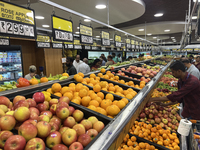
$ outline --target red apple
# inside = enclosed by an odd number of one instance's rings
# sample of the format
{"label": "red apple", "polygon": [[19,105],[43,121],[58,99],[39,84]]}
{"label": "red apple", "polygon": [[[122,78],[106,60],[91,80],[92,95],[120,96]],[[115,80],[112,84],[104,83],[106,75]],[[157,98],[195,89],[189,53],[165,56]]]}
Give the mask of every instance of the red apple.
{"label": "red apple", "polygon": [[39,117],[39,121],[44,121],[49,122],[50,120],[48,116],[46,115],[40,115]]}
{"label": "red apple", "polygon": [[80,142],[85,148],[91,141],[91,139],[89,135],[87,134],[83,134],[78,137],[78,142]]}
{"label": "red apple", "polygon": [[49,101],[49,105],[52,106],[54,104],[58,104],[58,99],[52,99]]}
{"label": "red apple", "polygon": [[69,105],[70,100],[67,96],[63,96],[59,98],[59,102],[67,102]]}
{"label": "red apple", "polygon": [[0,105],[6,105],[8,108],[10,104],[10,101],[7,97],[3,96],[0,96]]}
{"label": "red apple", "polygon": [[85,134],[86,130],[85,132],[85,127],[81,124],[77,124],[73,126],[73,128],[76,132],[78,137],[79,136],[83,134]]}
{"label": "red apple", "polygon": [[53,113],[51,114],[56,114],[56,112],[57,104],[53,104],[50,108],[50,111]]}
{"label": "red apple", "polygon": [[69,115],[69,111],[67,107],[61,106],[59,107],[57,107],[56,112],[57,117],[61,119],[66,119]]}
{"label": "red apple", "polygon": [[13,98],[13,103],[15,106],[15,103],[22,100],[26,100],[27,99],[23,96],[15,96],[14,100]]}
{"label": "red apple", "polygon": [[30,113],[35,113],[39,116],[40,113],[38,109],[34,107],[30,107],[30,109],[29,107]]}
{"label": "red apple", "polygon": [[74,129],[70,129],[70,128],[66,130],[62,135],[62,140],[65,145],[69,146],[70,145],[77,140],[77,134],[75,130]]}
{"label": "red apple", "polygon": [[92,141],[98,134],[97,130],[93,129],[90,129],[85,133],[88,134],[91,138]]}
{"label": "red apple", "polygon": [[25,141],[29,141],[31,139],[36,137],[37,135],[37,130],[36,126],[32,125],[34,124],[28,123],[24,123],[19,127],[18,132],[18,134],[22,136],[27,140]]}
{"label": "red apple", "polygon": [[29,104],[26,100],[22,100],[17,102],[14,104],[14,110],[20,107],[25,107],[29,108]]}
{"label": "red apple", "polygon": [[46,138],[50,133],[51,129],[51,125],[47,122],[43,121],[39,121],[41,122],[38,122],[36,126],[38,131],[38,137],[42,138]]}
{"label": "red apple", "polygon": [[50,111],[43,111],[39,114],[42,115],[47,115],[50,119],[52,116],[52,112]]}
{"label": "red apple", "polygon": [[14,110],[13,105],[13,103],[11,101],[8,107],[10,110]]}
{"label": "red apple", "polygon": [[36,103],[33,99],[29,98],[25,100],[29,103],[29,107],[36,107]]}
{"label": "red apple", "polygon": [[14,116],[16,120],[20,122],[24,122],[24,121],[29,119],[30,115],[30,112],[29,108],[25,107],[20,107],[16,109],[14,113]]}
{"label": "red apple", "polygon": [[4,111],[5,114],[8,110],[8,107],[5,105],[0,105],[0,109]]}
{"label": "red apple", "polygon": [[86,131],[92,128],[92,122],[86,119],[85,119],[81,121],[81,124],[85,127]]}
{"label": "red apple", "polygon": [[0,134],[0,148],[4,148],[5,143],[8,138],[13,135],[13,133],[9,131],[1,131]]}
{"label": "red apple", "polygon": [[76,124],[76,122],[74,118],[70,116],[68,118],[67,117],[63,123],[63,127],[64,126],[71,128]]}
{"label": "red apple", "polygon": [[51,148],[55,146],[56,145],[61,143],[61,134],[57,131],[53,131],[53,133],[52,131],[46,139],[46,143],[47,147]]}
{"label": "red apple", "polygon": [[50,121],[51,122],[53,122],[58,125],[59,128],[61,124],[61,121],[58,117],[54,116],[53,117]]}
{"label": "red apple", "polygon": [[48,123],[51,125],[51,132],[56,131],[60,130],[59,129],[59,126],[55,123],[53,122]]}
{"label": "red apple", "polygon": [[48,109],[48,107],[43,103],[39,103],[37,106],[37,107],[40,112],[44,111],[47,111]]}
{"label": "red apple", "polygon": [[19,135],[13,135],[9,137],[6,141],[4,146],[4,150],[23,150],[24,149],[26,145],[26,141],[24,137]]}
{"label": "red apple", "polygon": [[34,120],[36,122],[40,121],[39,120],[39,116],[35,113],[31,113],[30,116],[30,118],[28,119]]}
{"label": "red apple", "polygon": [[89,117],[88,119],[92,124],[92,125],[98,121],[98,119],[94,116]]}
{"label": "red apple", "polygon": [[46,108],[49,109],[49,102],[48,101],[44,101],[43,104],[44,104],[48,107]]}
{"label": "red apple", "polygon": [[93,129],[97,130],[98,134],[104,127],[104,123],[100,121],[97,121],[97,122],[93,124]]}
{"label": "red apple", "polygon": [[63,106],[69,109],[69,106],[67,102],[59,102],[57,105],[57,109],[59,106]]}
{"label": "red apple", "polygon": [[61,144],[58,144],[54,146],[54,148],[53,146],[51,150],[68,150],[68,149],[65,145]]}
{"label": "red apple", "polygon": [[84,113],[83,112],[79,110],[75,110],[72,115],[73,115],[73,116],[76,121],[77,122],[81,121],[83,119]]}
{"label": "red apple", "polygon": [[69,148],[69,150],[83,150],[83,147],[81,143],[79,142],[75,142],[71,144]]}
{"label": "red apple", "polygon": [[61,129],[60,127],[59,133],[60,131],[61,135],[70,127],[63,127]]}
{"label": "red apple", "polygon": [[70,106],[69,107],[69,115],[71,116],[75,110],[74,107]]}
{"label": "red apple", "polygon": [[36,102],[37,103],[43,103],[45,101],[45,97],[43,93],[41,92],[36,92],[35,94],[34,92],[33,98]]}
{"label": "red apple", "polygon": [[10,115],[5,115],[1,117],[0,120],[0,129],[3,130],[11,130],[15,127],[16,121],[14,117]]}
{"label": "red apple", "polygon": [[45,144],[42,139],[38,138],[34,138],[30,140],[29,140],[26,145],[25,150],[45,150]]}
{"label": "red apple", "polygon": [[26,120],[23,124],[28,123],[33,124],[35,127],[37,124],[36,120],[28,119],[30,120]]}

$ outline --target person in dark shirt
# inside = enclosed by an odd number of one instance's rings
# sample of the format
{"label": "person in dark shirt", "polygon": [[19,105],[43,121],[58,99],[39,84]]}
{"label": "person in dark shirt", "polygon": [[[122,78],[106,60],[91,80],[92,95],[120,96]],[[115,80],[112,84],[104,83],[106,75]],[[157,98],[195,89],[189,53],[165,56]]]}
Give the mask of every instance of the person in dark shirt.
{"label": "person in dark shirt", "polygon": [[194,57],[191,53],[191,55],[189,55],[189,59],[190,63],[194,63]]}
{"label": "person in dark shirt", "polygon": [[106,63],[107,61],[107,60],[104,54],[101,54],[101,56]]}
{"label": "person in dark shirt", "polygon": [[[200,108],[199,110],[200,102],[200,81],[194,76],[186,72],[186,69],[183,63],[179,61],[175,61],[170,67],[172,72],[172,74],[174,77],[179,79],[178,82],[178,91],[174,92],[171,94],[165,97],[150,98],[149,102],[156,102],[162,106],[167,106],[172,105],[176,103],[180,103],[184,102],[184,106],[183,110],[182,115],[184,118],[189,118],[197,120],[200,120]],[[171,102],[166,104],[160,103],[165,101],[171,101]]]}
{"label": "person in dark shirt", "polygon": [[197,56],[196,59],[197,60],[193,63],[198,70],[200,71],[200,56]]}
{"label": "person in dark shirt", "polygon": [[77,70],[76,69],[73,65],[73,61],[74,61],[72,57],[67,57],[66,62],[66,66],[68,67],[67,72],[69,75],[73,75],[77,74]]}

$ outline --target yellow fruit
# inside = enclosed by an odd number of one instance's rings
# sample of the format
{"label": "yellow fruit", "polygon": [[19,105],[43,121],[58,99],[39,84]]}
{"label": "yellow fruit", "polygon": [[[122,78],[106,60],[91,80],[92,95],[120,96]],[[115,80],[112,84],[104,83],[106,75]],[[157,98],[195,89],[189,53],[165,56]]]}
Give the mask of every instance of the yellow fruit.
{"label": "yellow fruit", "polygon": [[114,96],[111,94],[107,94],[105,98],[108,99],[110,99],[112,102],[114,100]]}
{"label": "yellow fruit", "polygon": [[62,97],[62,94],[60,92],[57,92],[53,94],[57,96],[59,97]]}
{"label": "yellow fruit", "polygon": [[131,94],[127,94],[126,97],[127,98],[131,100],[133,97]]}
{"label": "yellow fruit", "polygon": [[69,77],[69,74],[67,73],[63,73],[62,76],[66,76]]}
{"label": "yellow fruit", "polygon": [[64,86],[61,90],[62,95],[63,94],[67,92],[71,92],[71,89],[70,88],[65,86],[65,88]]}
{"label": "yellow fruit", "polygon": [[107,70],[103,68],[99,71],[101,71],[101,73],[105,73],[106,71]]}
{"label": "yellow fruit", "polygon": [[96,107],[99,107],[99,102],[95,100],[92,100],[89,102],[89,106],[92,105]]}
{"label": "yellow fruit", "polygon": [[83,106],[87,107],[88,106],[90,101],[91,101],[91,98],[88,96],[86,96],[82,98],[81,103]]}
{"label": "yellow fruit", "polygon": [[104,99],[104,93],[100,92],[98,92],[97,95],[99,97],[102,99]]}
{"label": "yellow fruit", "polygon": [[65,92],[63,96],[67,96],[71,101],[73,97],[73,96],[71,92],[66,92],[66,94]]}
{"label": "yellow fruit", "polygon": [[126,103],[124,104],[128,104],[129,100],[128,102],[128,99],[124,98],[120,99]]}
{"label": "yellow fruit", "polygon": [[82,77],[84,77],[84,74],[81,72],[79,72],[78,75]]}
{"label": "yellow fruit", "polygon": [[83,82],[83,77],[79,75],[78,75],[75,80],[78,82]]}
{"label": "yellow fruit", "polygon": [[69,87],[75,87],[76,86],[75,83],[71,83],[70,82]]}
{"label": "yellow fruit", "polygon": [[120,112],[120,111],[119,107],[115,105],[110,105],[112,106],[108,106],[106,110],[108,115],[115,116]]}
{"label": "yellow fruit", "polygon": [[79,96],[82,97],[87,96],[88,95],[88,91],[85,89],[81,89],[79,92]]}
{"label": "yellow fruit", "polygon": [[121,100],[116,103],[116,105],[120,108],[118,109],[123,109],[126,105],[124,101]]}
{"label": "yellow fruit", "polygon": [[55,94],[55,92],[60,92],[62,87],[61,86],[59,83],[54,83],[52,86],[52,90]]}
{"label": "yellow fruit", "polygon": [[101,86],[98,84],[96,84],[93,88],[94,92],[100,92],[101,90]]}
{"label": "yellow fruit", "polygon": [[98,77],[102,77],[104,75],[102,73],[98,73]]}
{"label": "yellow fruit", "polygon": [[94,78],[95,80],[96,76],[96,75],[92,73],[91,75],[90,73],[90,78]]}
{"label": "yellow fruit", "polygon": [[80,101],[77,99],[72,99],[71,102],[75,103],[80,105]]}
{"label": "yellow fruit", "polygon": [[91,106],[86,107],[94,111],[96,111],[97,108],[93,105],[89,105]]}

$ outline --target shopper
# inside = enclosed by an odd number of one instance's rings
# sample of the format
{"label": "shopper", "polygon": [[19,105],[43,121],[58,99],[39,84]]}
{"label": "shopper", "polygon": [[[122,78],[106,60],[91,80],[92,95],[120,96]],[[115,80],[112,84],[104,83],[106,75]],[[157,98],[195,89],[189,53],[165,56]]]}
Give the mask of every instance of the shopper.
{"label": "shopper", "polygon": [[80,60],[80,55],[77,55],[75,60],[73,61],[73,65],[76,69],[77,70],[79,65],[84,62]]}
{"label": "shopper", "polygon": [[191,53],[191,55],[189,55],[189,59],[190,63],[194,63],[194,57]]}
{"label": "shopper", "polygon": [[77,74],[77,70],[76,69],[73,65],[73,58],[71,57],[67,57],[66,62],[66,66],[68,67],[67,72],[69,75],[73,75]]}
{"label": "shopper", "polygon": [[102,61],[101,66],[105,66],[106,62],[104,60],[102,56],[101,55],[99,59]]}
{"label": "shopper", "polygon": [[81,63],[78,67],[77,73],[78,71],[78,73],[81,72],[84,74],[86,74],[90,72],[90,68],[88,64],[88,60],[89,59],[85,58],[83,59],[83,63]]}
{"label": "shopper", "polygon": [[196,59],[197,60],[193,63],[200,72],[200,56],[197,56]]}
{"label": "shopper", "polygon": [[[165,97],[150,98],[149,102],[156,102],[163,106],[167,106],[172,105],[176,103],[180,103],[184,102],[184,105],[182,115],[185,118],[189,118],[197,120],[200,120],[200,108],[199,110],[200,102],[200,82],[197,78],[190,74],[185,71],[185,67],[183,63],[179,61],[175,61],[170,67],[173,76],[179,79],[178,82],[178,91],[174,92],[171,94]],[[171,101],[171,102],[166,104],[160,103],[165,101]]]}
{"label": "shopper", "polygon": [[40,76],[36,74],[37,70],[36,66],[32,65],[30,66],[29,67],[29,74],[25,75],[24,79],[25,78],[28,80],[30,80],[34,77],[38,79],[40,79]]}
{"label": "shopper", "polygon": [[101,65],[101,60],[99,59],[95,59],[92,65],[91,66],[91,71],[94,70],[98,70],[99,67],[100,69]]}
{"label": "shopper", "polygon": [[118,62],[122,63],[120,62],[122,62],[121,54],[118,54]]}
{"label": "shopper", "polygon": [[112,53],[112,60],[116,63],[118,63],[119,62],[118,57],[117,58],[115,53]]}
{"label": "shopper", "polygon": [[104,54],[101,54],[101,56],[106,63],[107,61],[107,60]]}
{"label": "shopper", "polygon": [[115,63],[112,59],[112,56],[110,55],[108,55],[107,60],[108,60],[105,65],[105,66],[112,65]]}
{"label": "shopper", "polygon": [[128,61],[131,61],[132,60],[132,56],[129,56],[128,59]]}
{"label": "shopper", "polygon": [[182,58],[182,61],[186,68],[188,73],[196,77],[198,78],[196,79],[200,79],[200,73],[198,69],[192,64],[191,64],[187,58]]}

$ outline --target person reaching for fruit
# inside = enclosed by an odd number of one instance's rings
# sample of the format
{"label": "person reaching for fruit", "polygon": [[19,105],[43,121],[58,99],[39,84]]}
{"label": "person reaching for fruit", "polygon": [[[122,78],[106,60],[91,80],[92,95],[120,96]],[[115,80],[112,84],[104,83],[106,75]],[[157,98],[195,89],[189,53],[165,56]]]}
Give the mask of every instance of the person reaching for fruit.
{"label": "person reaching for fruit", "polygon": [[36,66],[32,65],[28,67],[30,68],[29,69],[30,73],[26,75],[25,76],[24,78],[28,80],[31,80],[35,75],[35,78],[40,79],[40,76],[36,74],[37,71]]}
{"label": "person reaching for fruit", "polygon": [[[200,120],[200,108],[199,110],[200,102],[200,98],[199,100],[200,94],[200,81],[194,76],[186,72],[185,67],[183,63],[179,61],[175,61],[170,67],[173,76],[179,79],[178,82],[178,91],[174,92],[171,94],[165,97],[162,97],[150,98],[149,102],[156,102],[163,106],[167,106],[172,105],[176,103],[183,103],[184,101],[184,106],[183,110],[182,115],[184,118],[191,118],[196,120]],[[166,104],[160,103],[166,101],[170,101],[172,102]]]}

